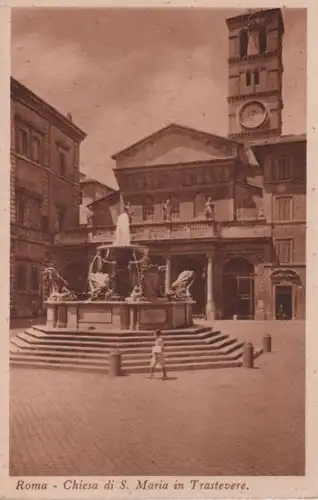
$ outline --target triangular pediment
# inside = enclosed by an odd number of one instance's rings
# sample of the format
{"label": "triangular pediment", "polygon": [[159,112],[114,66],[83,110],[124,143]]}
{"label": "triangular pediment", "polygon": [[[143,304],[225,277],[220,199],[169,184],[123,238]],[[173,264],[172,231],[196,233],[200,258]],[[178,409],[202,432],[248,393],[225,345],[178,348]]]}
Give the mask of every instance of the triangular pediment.
{"label": "triangular pediment", "polygon": [[175,124],[171,124],[123,150],[113,156],[116,161],[117,167],[136,167],[160,165],[166,165],[215,160],[236,157],[238,153],[238,143],[229,139]]}

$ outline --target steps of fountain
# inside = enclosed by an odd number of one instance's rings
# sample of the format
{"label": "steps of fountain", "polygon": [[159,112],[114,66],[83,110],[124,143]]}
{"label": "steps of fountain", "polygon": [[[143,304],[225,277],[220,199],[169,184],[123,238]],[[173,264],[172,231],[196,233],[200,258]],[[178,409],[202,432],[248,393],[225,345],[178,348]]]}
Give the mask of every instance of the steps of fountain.
{"label": "steps of fountain", "polygon": [[[154,337],[150,332],[98,332],[87,334],[87,332],[69,331],[49,332],[45,328],[36,326],[20,333],[11,340],[10,355],[10,365],[15,366],[41,368],[64,368],[64,369],[107,372],[109,364],[109,354],[114,348],[122,353],[122,365],[124,373],[140,373],[148,371]],[[219,368],[242,365],[242,351],[243,343],[220,332],[206,327],[195,327],[190,329],[181,329],[164,333],[166,363],[168,371]]]}

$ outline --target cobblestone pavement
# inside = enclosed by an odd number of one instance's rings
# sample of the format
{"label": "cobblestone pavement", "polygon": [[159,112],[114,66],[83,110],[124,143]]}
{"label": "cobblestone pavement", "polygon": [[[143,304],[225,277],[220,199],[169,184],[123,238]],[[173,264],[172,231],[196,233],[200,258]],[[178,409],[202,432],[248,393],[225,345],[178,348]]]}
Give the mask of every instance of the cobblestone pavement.
{"label": "cobblestone pavement", "polygon": [[56,370],[11,369],[11,398],[10,461],[11,475],[206,475],[295,475],[304,473],[304,413],[305,337],[303,328],[286,325],[274,335],[273,352],[259,357],[254,371],[241,368],[172,373],[168,381],[148,380],[143,374],[112,379],[106,375],[69,372]]}

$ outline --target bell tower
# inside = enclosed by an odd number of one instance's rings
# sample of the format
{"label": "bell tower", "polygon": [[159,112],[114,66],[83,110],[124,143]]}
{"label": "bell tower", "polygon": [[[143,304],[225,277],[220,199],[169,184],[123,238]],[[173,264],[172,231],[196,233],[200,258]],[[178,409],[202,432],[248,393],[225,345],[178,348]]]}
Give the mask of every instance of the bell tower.
{"label": "bell tower", "polygon": [[284,30],[282,14],[280,8],[252,10],[238,16],[227,19],[227,24],[229,32],[229,57],[228,61],[229,67],[228,105],[229,123],[229,137],[234,138],[251,140],[281,135],[282,129],[282,75],[283,71],[282,56],[282,45]]}

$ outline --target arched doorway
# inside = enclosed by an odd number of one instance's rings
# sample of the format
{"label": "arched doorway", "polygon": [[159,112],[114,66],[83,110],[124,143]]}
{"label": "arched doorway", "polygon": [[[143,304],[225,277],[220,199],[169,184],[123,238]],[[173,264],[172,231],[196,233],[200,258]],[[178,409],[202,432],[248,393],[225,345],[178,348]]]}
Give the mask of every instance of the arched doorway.
{"label": "arched doorway", "polygon": [[227,262],[223,269],[223,309],[225,319],[232,319],[235,315],[239,319],[253,319],[254,315],[254,267],[246,258],[238,257]]}
{"label": "arched doorway", "polygon": [[88,264],[81,262],[72,262],[65,267],[63,271],[63,277],[67,282],[71,290],[78,294],[85,294],[87,286]]}
{"label": "arched doorway", "polygon": [[194,271],[195,275],[194,281],[191,288],[191,292],[193,299],[196,302],[193,306],[193,314],[196,316],[205,316],[206,298],[206,280],[204,264],[204,259],[199,256],[197,258],[193,257],[186,257],[178,256],[175,260],[176,263],[174,267],[175,273],[174,273],[176,278],[179,274],[179,273],[185,270],[190,270]]}

